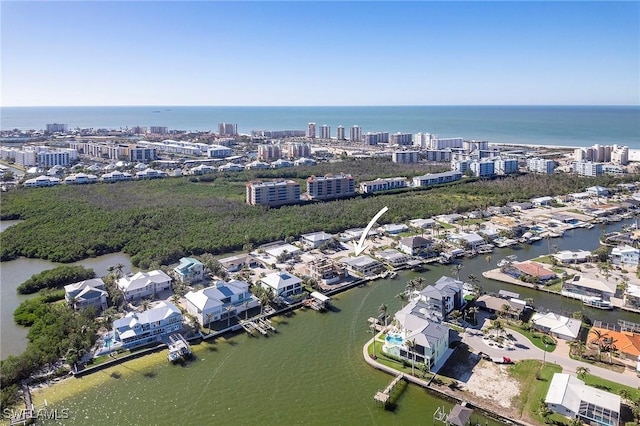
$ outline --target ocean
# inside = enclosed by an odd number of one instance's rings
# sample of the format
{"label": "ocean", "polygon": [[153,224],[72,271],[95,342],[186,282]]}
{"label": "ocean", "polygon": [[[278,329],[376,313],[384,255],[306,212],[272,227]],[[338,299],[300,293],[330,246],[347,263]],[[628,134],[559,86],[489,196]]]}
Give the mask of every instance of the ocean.
{"label": "ocean", "polygon": [[617,144],[640,150],[640,106],[382,106],[360,107],[234,107],[212,106],[137,106],[131,107],[1,107],[0,129],[36,130],[45,128],[47,123],[65,123],[71,128],[105,128],[116,129],[137,126],[166,126],[170,129],[196,131],[217,130],[218,122],[237,123],[239,133],[248,133],[255,129],[275,130],[296,129],[305,130],[309,122],[315,122],[319,135],[319,127],[325,124],[331,127],[331,136],[335,137],[339,125],[344,126],[348,137],[350,126],[360,125],[363,134],[370,132],[411,133],[426,132],[445,137],[461,137],[465,139],[486,140],[492,143],[571,146],[584,147],[596,144],[607,145]]}

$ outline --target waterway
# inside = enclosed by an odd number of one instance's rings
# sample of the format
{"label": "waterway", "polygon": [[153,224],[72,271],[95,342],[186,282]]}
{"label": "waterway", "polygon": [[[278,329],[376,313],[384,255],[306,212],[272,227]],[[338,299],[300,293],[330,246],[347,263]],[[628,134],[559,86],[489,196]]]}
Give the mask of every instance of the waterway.
{"label": "waterway", "polygon": [[[35,393],[35,403],[42,404],[46,398],[50,408],[68,409],[71,417],[58,424],[209,424],[214,423],[237,424],[432,424],[432,415],[438,405],[450,408],[450,404],[413,385],[407,386],[394,411],[385,411],[375,406],[373,395],[388,384],[392,377],[368,367],[362,359],[361,347],[371,336],[367,327],[367,319],[377,314],[378,307],[384,302],[392,313],[400,308],[401,301],[395,296],[405,289],[407,281],[420,275],[429,283],[444,275],[452,275],[451,266],[435,266],[421,274],[405,271],[394,280],[380,280],[335,296],[336,311],[320,314],[314,311],[298,311],[293,316],[274,319],[279,333],[269,337],[250,337],[240,334],[195,346],[196,360],[184,366],[169,365],[163,351],[78,379],[71,379]],[[480,274],[508,254],[517,254],[521,260],[548,253],[548,245],[544,241],[518,250],[495,250],[489,266],[484,256],[464,260],[461,278],[474,273],[488,292],[504,288],[534,299],[536,305],[573,312],[582,309],[580,302],[516,286],[483,279]],[[552,240],[561,249],[596,249],[601,229],[597,226],[591,230],[581,229],[567,232],[565,238]],[[640,322],[640,315],[621,311],[589,310],[590,317],[613,323],[619,318]],[[606,226],[608,231],[622,227],[623,223]],[[478,418],[482,425],[487,420]]]}

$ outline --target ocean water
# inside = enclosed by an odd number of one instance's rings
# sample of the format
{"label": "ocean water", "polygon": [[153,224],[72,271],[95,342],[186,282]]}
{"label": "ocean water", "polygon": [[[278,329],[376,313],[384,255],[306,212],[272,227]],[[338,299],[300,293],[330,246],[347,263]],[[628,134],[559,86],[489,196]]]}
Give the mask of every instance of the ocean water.
{"label": "ocean water", "polygon": [[278,130],[291,129],[306,129],[307,123],[316,122],[319,135],[319,127],[324,124],[331,126],[331,135],[335,138],[338,125],[344,126],[348,136],[350,126],[359,125],[363,133],[383,131],[392,133],[401,132],[412,133],[427,132],[444,137],[458,137],[500,143],[577,146],[621,144],[640,150],[640,106],[384,106],[362,107],[272,107],[138,106],[132,107],[1,107],[0,129],[43,129],[47,123],[66,123],[70,128],[85,127],[116,129],[137,126],[166,126],[171,129],[196,131],[217,130],[218,122],[236,123],[240,133],[248,133],[254,129]]}

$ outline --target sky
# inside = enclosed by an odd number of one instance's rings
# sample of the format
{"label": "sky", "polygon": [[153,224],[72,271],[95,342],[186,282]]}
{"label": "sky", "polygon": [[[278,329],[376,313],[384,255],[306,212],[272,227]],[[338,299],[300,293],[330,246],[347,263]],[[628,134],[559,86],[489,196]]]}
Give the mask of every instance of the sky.
{"label": "sky", "polygon": [[273,106],[411,105],[640,105],[640,2],[583,1],[490,2],[436,1],[276,2],[252,1],[140,2],[104,1],[0,1],[1,73],[1,106],[166,105]]}

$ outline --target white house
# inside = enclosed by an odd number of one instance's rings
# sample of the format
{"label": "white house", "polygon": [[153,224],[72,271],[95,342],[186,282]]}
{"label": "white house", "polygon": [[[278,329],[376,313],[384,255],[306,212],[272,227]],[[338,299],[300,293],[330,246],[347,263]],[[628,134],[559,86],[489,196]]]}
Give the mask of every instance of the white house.
{"label": "white house", "polygon": [[587,424],[593,424],[615,426],[619,425],[620,415],[621,397],[603,390],[586,385],[577,378],[565,373],[555,373],[550,384],[545,400],[547,407],[554,412],[570,418],[578,418]]}
{"label": "white house", "polygon": [[301,243],[304,247],[312,249],[320,247],[323,244],[329,241],[333,238],[332,235],[325,232],[314,232],[316,233],[303,234],[300,238]]}
{"label": "white house", "polygon": [[179,265],[175,267],[173,271],[176,275],[176,277],[181,283],[188,284],[198,282],[204,279],[204,266],[199,260],[189,257],[185,257],[180,259]]}
{"label": "white house", "polygon": [[233,280],[229,282],[218,281],[214,286],[197,291],[190,291],[185,295],[187,312],[197,318],[200,324],[204,325],[238,314],[255,307],[259,305],[259,300],[249,292],[249,285],[245,281]]}
{"label": "white house", "polygon": [[486,243],[483,237],[476,233],[453,233],[448,235],[448,239],[453,242],[463,245],[467,246],[471,249],[477,249],[481,245],[486,244]]}
{"label": "white house", "polygon": [[637,267],[640,261],[640,250],[632,247],[628,245],[623,245],[625,246],[614,247],[610,255],[611,260],[613,264],[618,265],[627,265]]}
{"label": "white house", "polygon": [[154,342],[160,342],[170,334],[182,330],[182,313],[173,303],[164,302],[157,302],[155,306],[141,313],[131,312],[124,317],[113,321],[114,344],[113,349],[120,347],[129,348]]}
{"label": "white house", "polygon": [[384,269],[384,266],[378,261],[368,256],[364,255],[362,255],[353,258],[349,257],[342,261],[342,262],[349,271],[356,274],[365,276],[372,275]]}
{"label": "white house", "polygon": [[581,321],[577,319],[567,317],[550,312],[546,314],[535,313],[531,319],[531,323],[536,330],[545,332],[555,337],[570,341],[578,339],[581,325]]}
{"label": "white house", "polygon": [[552,255],[557,261],[563,264],[578,263],[582,263],[587,262],[591,259],[593,255],[590,251],[582,250],[573,251],[569,250],[564,250],[553,254]]}
{"label": "white house", "polygon": [[105,282],[100,278],[95,278],[71,284],[65,286],[65,299],[68,305],[72,306],[76,310],[82,310],[90,307],[94,307],[99,311],[103,310],[107,308],[107,302],[108,294],[105,289]]}
{"label": "white house", "polygon": [[380,259],[394,267],[398,267],[407,263],[412,259],[409,256],[395,249],[387,249],[375,253],[375,256]]}
{"label": "white house", "polygon": [[285,297],[298,293],[302,291],[302,280],[294,275],[283,271],[279,271],[267,275],[260,280],[260,285],[266,289],[272,289],[276,296]]}
{"label": "white house", "polygon": [[171,289],[171,279],[167,274],[160,270],[154,270],[146,273],[144,272],[139,272],[133,275],[120,278],[117,282],[118,287],[123,293],[126,301],[148,297],[156,294],[162,291]]}

